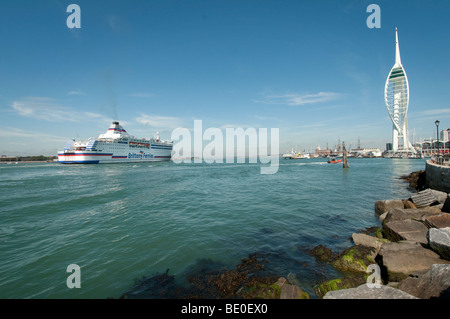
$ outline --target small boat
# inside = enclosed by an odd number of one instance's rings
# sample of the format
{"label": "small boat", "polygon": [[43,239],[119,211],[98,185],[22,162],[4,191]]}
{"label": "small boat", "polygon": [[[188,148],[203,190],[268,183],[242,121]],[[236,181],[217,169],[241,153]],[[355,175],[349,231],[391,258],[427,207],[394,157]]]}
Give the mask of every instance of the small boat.
{"label": "small boat", "polygon": [[307,154],[297,152],[292,149],[293,150],[289,153],[286,153],[281,156],[285,159],[308,159],[310,158],[310,154],[306,153]]}
{"label": "small boat", "polygon": [[326,162],[332,164],[343,162],[342,161],[342,159],[338,159],[334,157],[330,157],[328,161]]}

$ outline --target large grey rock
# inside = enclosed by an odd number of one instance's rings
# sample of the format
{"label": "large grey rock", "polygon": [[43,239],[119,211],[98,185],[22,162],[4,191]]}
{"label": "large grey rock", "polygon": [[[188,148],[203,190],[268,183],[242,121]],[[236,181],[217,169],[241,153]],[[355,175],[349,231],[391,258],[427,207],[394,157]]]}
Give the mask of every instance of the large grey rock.
{"label": "large grey rock", "polygon": [[418,299],[414,296],[398,289],[382,285],[378,288],[375,287],[371,288],[366,284],[363,284],[355,288],[332,291],[327,292],[323,298],[324,299]]}
{"label": "large grey rock", "polygon": [[431,191],[434,195],[440,204],[444,204],[448,196],[449,195],[445,192],[437,190],[431,189]]}
{"label": "large grey rock", "polygon": [[442,213],[438,215],[428,216],[427,216],[424,222],[425,225],[429,228],[443,228],[450,227],[450,214],[448,213]]}
{"label": "large grey rock", "polygon": [[315,291],[318,297],[323,298],[326,293],[333,290],[339,290],[353,288],[357,287],[368,282],[366,278],[368,275],[360,273],[362,274],[358,274],[346,275],[345,277],[329,280],[318,285],[314,287],[314,291]]}
{"label": "large grey rock", "polygon": [[376,258],[377,263],[379,264],[382,272],[382,277],[387,281],[400,281],[406,278],[411,274],[415,272],[428,270],[434,264],[450,264],[450,262],[442,259],[438,254],[430,249],[424,247],[420,244],[416,242],[406,241],[400,241],[383,244]]}
{"label": "large grey rock", "polygon": [[413,274],[409,277],[399,283],[398,288],[399,289],[412,295],[422,299],[437,298],[450,298],[450,265],[446,264],[434,264],[428,271],[424,271]]}
{"label": "large grey rock", "polygon": [[346,249],[337,256],[332,262],[332,266],[342,271],[348,272],[356,272],[369,273],[368,266],[375,263],[375,257],[377,256],[377,252],[376,248],[359,245],[355,245]]}
{"label": "large grey rock", "polygon": [[384,219],[383,224],[383,225],[388,222],[390,221],[394,221],[401,220],[411,219],[410,215],[405,211],[408,209],[398,208],[391,208],[387,213]]}
{"label": "large grey rock", "polygon": [[427,235],[427,239],[429,244],[432,249],[436,252],[443,258],[450,261],[450,226],[445,228],[430,228]]}
{"label": "large grey rock", "polygon": [[280,298],[281,299],[300,299],[302,298],[302,294],[303,292],[298,286],[289,284],[285,284],[281,287]]}
{"label": "large grey rock", "polygon": [[389,209],[394,208],[404,208],[404,205],[402,200],[381,200],[375,202],[375,215],[379,217],[381,215],[389,211]]}
{"label": "large grey rock", "polygon": [[417,208],[428,206],[433,205],[431,204],[439,203],[439,201],[437,197],[434,192],[430,189],[427,189],[420,192],[411,195],[411,199]]}
{"label": "large grey rock", "polygon": [[436,206],[432,206],[428,207],[419,208],[411,209],[407,209],[403,210],[409,215],[411,219],[419,221],[424,221],[427,217],[441,214],[442,213],[440,209]]}
{"label": "large grey rock", "polygon": [[403,220],[397,220],[385,222],[383,232],[384,237],[392,241],[408,240],[426,244],[428,243],[427,238],[427,234],[428,228],[421,222],[410,219]]}
{"label": "large grey rock", "polygon": [[391,208],[381,220],[382,214],[380,217],[380,221],[384,224],[390,221],[405,220],[410,219],[418,221],[423,222],[428,218],[432,216],[436,216],[442,214],[441,210],[435,206],[430,207],[416,208],[407,209],[395,208]]}
{"label": "large grey rock", "polygon": [[[280,277],[274,285],[276,285],[281,288],[280,289],[280,299],[309,299],[309,294],[303,291],[302,290],[299,286],[292,284],[288,283],[287,279],[283,277]],[[270,295],[266,297],[268,297],[273,298]]]}
{"label": "large grey rock", "polygon": [[423,221],[427,218],[431,216],[435,216],[443,213],[439,208],[435,206],[430,207],[416,208],[407,209],[395,208],[390,209],[384,219],[384,223],[391,221],[398,220],[412,219],[418,221]]}
{"label": "large grey rock", "polygon": [[381,247],[383,243],[387,242],[387,240],[364,234],[358,233],[353,233],[352,236],[353,241],[355,245],[362,245],[367,247],[371,247],[375,248],[377,252],[378,252]]}

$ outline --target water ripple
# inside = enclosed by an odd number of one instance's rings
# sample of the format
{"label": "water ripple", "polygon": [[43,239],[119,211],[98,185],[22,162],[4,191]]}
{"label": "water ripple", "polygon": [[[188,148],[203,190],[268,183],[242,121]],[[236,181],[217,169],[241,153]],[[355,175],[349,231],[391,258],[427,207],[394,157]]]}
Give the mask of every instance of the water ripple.
{"label": "water ripple", "polygon": [[[137,279],[169,270],[177,279],[202,260],[232,268],[251,253],[260,252],[267,256],[271,270],[287,275],[292,272],[303,282],[312,283],[330,269],[323,269],[305,254],[305,249],[324,244],[336,250],[346,246],[350,233],[378,223],[373,213],[374,201],[381,199],[409,197],[409,193],[398,177],[424,168],[424,162],[415,160],[351,159],[349,171],[334,165],[327,165],[323,159],[304,161],[281,161],[278,173],[274,175],[260,175],[258,164],[183,164],[165,163],[122,165],[66,165],[53,164],[13,165],[7,169],[1,168],[0,197],[2,207],[0,217],[0,298],[96,298],[117,297],[128,290]],[[82,288],[77,290],[66,288],[66,267],[71,263],[79,264],[82,274]]]}

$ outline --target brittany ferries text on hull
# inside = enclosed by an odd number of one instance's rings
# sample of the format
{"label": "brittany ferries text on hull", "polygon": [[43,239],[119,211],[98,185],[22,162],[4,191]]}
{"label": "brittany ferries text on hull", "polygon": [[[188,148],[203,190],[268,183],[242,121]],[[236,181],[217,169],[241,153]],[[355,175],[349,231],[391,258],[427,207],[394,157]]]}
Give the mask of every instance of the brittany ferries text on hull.
{"label": "brittany ferries text on hull", "polygon": [[132,162],[170,161],[173,146],[172,142],[159,140],[159,136],[150,139],[144,138],[137,138],[128,134],[118,122],[114,121],[105,134],[100,134],[98,138],[92,138],[82,141],[69,140],[66,144],[63,151],[58,151],[58,162],[65,164],[88,164],[109,163]]}

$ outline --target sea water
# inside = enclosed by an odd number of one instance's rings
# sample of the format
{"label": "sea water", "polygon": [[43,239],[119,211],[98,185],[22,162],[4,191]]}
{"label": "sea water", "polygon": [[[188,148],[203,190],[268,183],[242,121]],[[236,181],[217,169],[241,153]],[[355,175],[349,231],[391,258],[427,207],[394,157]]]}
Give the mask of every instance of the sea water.
{"label": "sea water", "polygon": [[[270,175],[260,174],[260,164],[176,164],[172,162],[128,164],[68,165],[53,163],[0,165],[0,298],[117,298],[132,288],[138,279],[168,272],[179,284],[183,283],[187,271],[209,263],[232,269],[243,259],[256,252],[267,254],[267,270],[280,276],[294,276],[302,288],[314,297],[313,285],[337,275],[332,267],[316,260],[307,251],[322,243],[336,253],[352,245],[350,234],[380,224],[374,214],[374,203],[378,200],[410,197],[410,191],[400,177],[425,168],[425,161],[416,159],[350,158],[348,169],[343,169],[341,164],[327,164],[325,159],[281,160],[278,173]],[[66,268],[73,264],[80,266],[80,288],[68,288],[67,279],[71,274]]]}

